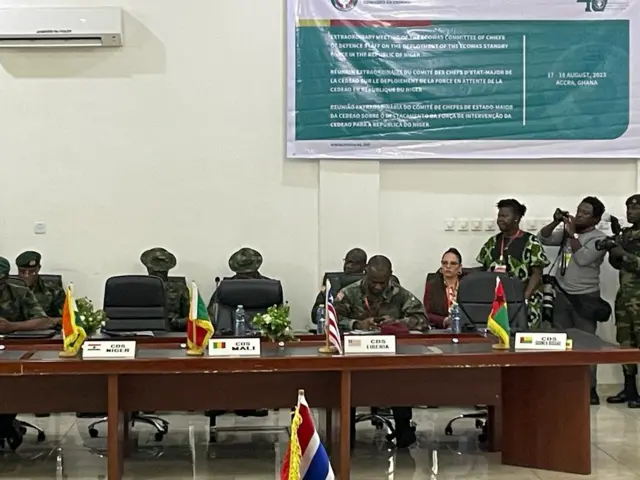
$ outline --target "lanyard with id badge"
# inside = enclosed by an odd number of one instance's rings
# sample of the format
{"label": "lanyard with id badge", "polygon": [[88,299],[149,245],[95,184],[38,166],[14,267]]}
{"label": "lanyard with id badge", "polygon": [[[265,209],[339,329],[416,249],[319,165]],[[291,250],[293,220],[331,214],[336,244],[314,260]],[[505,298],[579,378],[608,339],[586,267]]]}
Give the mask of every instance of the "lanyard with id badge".
{"label": "lanyard with id badge", "polygon": [[521,236],[521,231],[518,229],[514,235],[510,238],[508,242],[505,247],[505,238],[503,233],[501,241],[499,261],[499,264],[494,267],[493,271],[497,273],[507,273],[507,267],[505,263],[505,251],[507,251],[513,242],[515,240]]}

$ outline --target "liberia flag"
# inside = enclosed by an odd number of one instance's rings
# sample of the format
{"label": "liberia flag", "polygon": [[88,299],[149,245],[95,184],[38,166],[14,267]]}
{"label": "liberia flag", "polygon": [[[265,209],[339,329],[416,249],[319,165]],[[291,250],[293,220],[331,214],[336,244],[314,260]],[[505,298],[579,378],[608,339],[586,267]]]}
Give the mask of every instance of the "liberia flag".
{"label": "liberia flag", "polygon": [[331,283],[327,278],[326,285],[325,313],[326,317],[325,327],[329,339],[329,343],[337,349],[338,353],[342,354],[343,350],[338,322],[338,316],[334,307],[334,300],[331,291]]}
{"label": "liberia flag", "polygon": [[206,306],[200,295],[195,282],[192,282],[190,293],[190,303],[189,316],[187,324],[187,352],[192,355],[202,355],[214,330],[213,326],[209,318]]}
{"label": "liberia flag", "polygon": [[311,412],[304,395],[304,391],[300,390],[297,406],[292,419],[290,442],[284,458],[281,470],[280,480],[334,480],[335,477],[326,451],[315,428]]}

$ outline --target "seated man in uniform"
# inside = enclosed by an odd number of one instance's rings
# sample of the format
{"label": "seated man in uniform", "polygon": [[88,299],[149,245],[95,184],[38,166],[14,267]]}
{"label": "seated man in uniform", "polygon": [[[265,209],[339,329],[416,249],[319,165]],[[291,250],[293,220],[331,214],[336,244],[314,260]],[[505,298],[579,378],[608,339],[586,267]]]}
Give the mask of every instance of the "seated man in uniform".
{"label": "seated man in uniform", "polygon": [[36,298],[48,317],[57,318],[61,318],[65,299],[65,292],[62,286],[45,280],[40,277],[39,273],[41,269],[41,254],[34,251],[25,251],[16,257],[16,265],[18,268],[18,275],[24,281]]}
{"label": "seated man in uniform", "polygon": [[186,322],[189,312],[189,292],[187,287],[183,283],[169,281],[168,274],[169,270],[175,267],[177,262],[175,256],[164,248],[158,247],[144,251],[140,258],[141,261],[146,268],[149,275],[158,277],[163,280],[166,293],[168,317],[170,322],[171,331],[186,331]]}
{"label": "seated man in uniform", "polygon": [[[264,279],[270,279],[260,274],[259,270],[263,262],[263,258],[259,251],[247,247],[243,247],[231,255],[228,262],[230,270],[234,272],[234,275],[230,277],[225,277],[225,280]],[[237,410],[233,412],[240,416],[247,417],[264,417],[268,415],[268,410],[263,409],[257,410]],[[217,291],[214,291],[208,305],[208,313],[213,323],[216,318],[216,312],[218,300]],[[219,410],[205,412],[207,416],[217,416],[226,412]]]}
{"label": "seated man in uniform", "polygon": [[[392,281],[392,266],[390,260],[386,257],[379,255],[371,258],[366,268],[365,277],[361,280],[346,287],[339,292],[336,297],[335,309],[338,315],[340,327],[342,331],[361,330],[372,330],[400,324],[406,329],[418,329],[426,324],[426,315],[422,303],[411,293],[396,283]],[[409,446],[416,441],[415,428],[411,426],[412,412],[410,407],[392,407],[396,428],[396,446],[402,449]],[[355,434],[355,426],[352,419],[351,433],[353,438]],[[355,411],[351,412],[354,417]]]}
{"label": "seated man in uniform", "polygon": [[[29,288],[8,283],[10,268],[9,260],[0,256],[0,334],[6,334],[14,332],[40,330],[53,328],[58,324],[58,320],[47,317],[44,311]],[[0,437],[5,438],[10,448],[15,450],[22,442],[22,435],[15,419],[17,414],[0,414]]]}
{"label": "seated man in uniform", "polygon": [[[251,248],[243,247],[231,255],[228,262],[229,267],[235,274],[230,277],[225,277],[225,280],[248,279],[270,279],[260,274],[259,269],[263,262],[263,257],[259,252]],[[209,316],[213,322],[216,317],[216,310],[217,298],[216,291],[214,291],[208,305]]]}
{"label": "seated man in uniform", "polygon": [[[367,254],[362,248],[354,248],[348,251],[344,259],[343,268],[343,272],[346,274],[360,274],[364,273],[367,262]],[[321,290],[318,295],[312,308],[311,317],[313,324],[317,324],[317,311],[319,307],[325,303],[325,285],[322,285]]]}

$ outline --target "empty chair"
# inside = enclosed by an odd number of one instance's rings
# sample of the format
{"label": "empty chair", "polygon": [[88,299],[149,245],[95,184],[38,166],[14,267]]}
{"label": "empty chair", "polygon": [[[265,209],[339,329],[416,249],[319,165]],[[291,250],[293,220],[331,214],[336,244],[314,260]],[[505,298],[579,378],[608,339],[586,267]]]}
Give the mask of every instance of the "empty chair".
{"label": "empty chair", "polygon": [[269,307],[283,304],[283,289],[280,281],[269,279],[224,279],[221,282],[216,290],[217,302],[215,306],[213,322],[216,335],[233,335],[235,331],[234,315],[238,305],[242,305],[245,311],[247,329],[252,329],[252,319],[257,314],[266,312]]}
{"label": "empty chair", "polygon": [[[491,272],[472,272],[463,276],[459,284],[457,299],[460,308],[462,329],[471,330],[478,328],[485,328],[492,306],[495,294],[496,279],[499,275],[502,282],[507,304],[511,333],[527,330],[528,316],[523,284],[519,279],[511,277],[507,274]],[[460,415],[452,419],[445,428],[445,434],[452,435],[453,431],[452,426],[454,421],[464,418],[476,419],[476,427],[482,429],[481,440],[486,439],[486,425],[484,421],[488,416],[488,411],[480,409],[480,411]]]}
{"label": "empty chair", "polygon": [[[154,276],[127,275],[108,278],[105,287],[103,307],[108,319],[105,330],[109,332],[156,331],[168,331],[169,327],[167,315],[166,295],[163,281],[159,278]],[[168,431],[169,423],[160,417],[133,412],[131,420],[133,425],[137,422],[144,423],[152,426],[156,429],[155,438],[159,442]],[[90,437],[96,437],[98,433],[96,426],[107,421],[106,416],[88,425]]]}

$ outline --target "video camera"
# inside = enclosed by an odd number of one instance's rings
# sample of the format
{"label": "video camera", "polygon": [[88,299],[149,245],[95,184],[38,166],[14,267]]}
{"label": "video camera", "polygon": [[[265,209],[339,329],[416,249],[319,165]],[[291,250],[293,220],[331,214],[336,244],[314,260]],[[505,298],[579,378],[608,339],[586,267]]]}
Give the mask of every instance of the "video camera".
{"label": "video camera", "polygon": [[609,236],[596,241],[595,246],[596,250],[601,251],[609,251],[618,246],[618,241],[616,235],[612,236]]}

